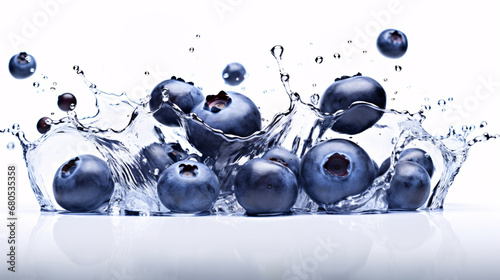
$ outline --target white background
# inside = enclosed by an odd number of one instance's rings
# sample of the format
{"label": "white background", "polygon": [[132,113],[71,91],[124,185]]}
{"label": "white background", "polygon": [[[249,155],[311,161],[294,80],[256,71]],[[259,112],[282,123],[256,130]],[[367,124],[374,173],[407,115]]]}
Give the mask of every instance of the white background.
{"label": "white background", "polygon": [[[306,101],[312,93],[321,94],[335,77],[361,72],[378,80],[388,92],[388,108],[415,111],[425,104],[432,105],[425,126],[430,132],[443,133],[449,126],[476,125],[486,120],[488,125],[477,133],[490,132],[499,134],[500,76],[499,66],[500,34],[498,27],[499,3],[494,1],[457,2],[449,1],[248,1],[240,0],[176,1],[2,1],[0,5],[0,61],[5,64],[0,69],[0,128],[6,128],[17,122],[31,141],[40,136],[34,127],[40,117],[51,115],[55,118],[65,116],[56,107],[57,95],[72,91],[78,98],[77,112],[80,116],[93,113],[93,97],[72,69],[77,64],[98,88],[107,92],[125,92],[134,97],[143,97],[160,81],[174,75],[183,77],[202,87],[205,94],[213,94],[222,89],[239,90],[252,97],[262,110],[264,118],[268,119],[288,106],[275,62],[269,51],[276,43],[284,46],[284,66],[290,75],[292,88]],[[499,229],[498,200],[500,189],[497,177],[499,165],[497,159],[500,153],[498,140],[472,147],[469,158],[451,189],[445,204],[445,216],[448,207],[451,220],[445,223],[425,215],[441,233],[447,233],[445,224],[451,223],[465,248],[466,261],[477,252],[490,261],[499,259],[488,251],[467,252],[467,248],[499,248],[499,241],[492,231]],[[19,211],[35,210],[25,218],[29,229],[19,229],[20,238],[37,232],[35,224],[53,228],[55,217],[37,216],[38,206],[30,189],[19,145],[10,135],[0,135],[0,164],[3,171],[9,163],[18,165],[18,197]],[[401,29],[408,36],[409,46],[407,54],[399,60],[388,59],[378,53],[375,46],[376,35],[385,28]],[[373,216],[347,217],[276,219],[284,229],[297,230],[290,224],[324,223],[331,219],[340,225],[361,223],[367,231],[381,219]],[[25,51],[35,56],[39,67],[33,76],[24,80],[16,80],[8,73],[9,58],[20,51]],[[272,224],[272,220],[245,220],[241,217],[222,224],[247,238],[256,238],[244,244],[259,244],[267,237],[249,233],[259,232]],[[231,88],[223,83],[221,73],[226,64],[235,61],[242,62],[250,76],[239,87]],[[147,219],[143,221],[145,227],[157,228],[166,223],[201,231],[212,227],[206,220],[161,222]],[[251,250],[251,245],[239,256],[261,267],[258,258],[267,254]],[[277,265],[279,273],[255,274],[253,279],[286,279],[286,269]],[[187,272],[189,266],[177,265],[169,277],[173,279],[196,275]],[[478,268],[489,269],[488,261],[481,264],[466,262],[468,269],[463,278],[474,274]],[[369,261],[364,266],[365,273],[378,271],[384,268]],[[6,194],[2,191],[0,198],[2,215],[6,215]],[[209,249],[200,251],[195,267],[206,269],[200,260]],[[486,238],[475,231],[473,226],[485,224],[489,226],[482,229]],[[274,258],[287,253],[276,244]],[[32,252],[34,246],[25,244],[20,254]],[[112,257],[108,264],[120,265],[126,261]],[[417,252],[407,255],[419,260],[427,253]],[[141,279],[137,269],[127,275],[132,279]],[[10,141],[17,144],[13,151],[5,148]],[[314,63],[316,56],[324,56],[323,64]],[[120,237],[126,242],[134,239],[121,233]],[[5,181],[6,172],[0,172],[0,184]],[[447,100],[447,105],[440,107],[437,102],[441,99]],[[364,273],[346,274],[359,279]],[[381,253],[372,253],[368,259],[380,257]],[[5,229],[2,225],[1,240],[3,247]],[[395,64],[403,67],[401,72],[394,71]],[[334,52],[342,56],[338,61],[333,58]],[[279,230],[271,231],[270,236],[281,234]],[[290,258],[295,258],[297,251],[292,250]],[[41,83],[39,88],[32,87],[34,82]],[[95,271],[107,270],[105,264]],[[40,249],[51,251],[53,247],[47,246]],[[55,81],[56,91],[49,90]],[[318,240],[314,234],[308,234],[311,239]],[[233,259],[223,261],[230,266]],[[148,252],[144,247],[138,254]],[[235,237],[223,235],[231,241]],[[321,266],[318,271],[329,271]],[[450,268],[458,263],[449,262]],[[185,261],[190,256],[180,256]],[[158,276],[152,271],[151,278]]]}

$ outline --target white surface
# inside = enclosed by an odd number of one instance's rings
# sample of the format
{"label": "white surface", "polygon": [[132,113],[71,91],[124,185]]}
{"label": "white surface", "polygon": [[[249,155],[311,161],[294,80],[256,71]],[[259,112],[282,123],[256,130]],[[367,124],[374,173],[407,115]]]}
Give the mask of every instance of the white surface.
{"label": "white surface", "polygon": [[[0,6],[0,57],[6,67],[0,67],[1,92],[0,129],[18,122],[31,140],[39,136],[33,126],[40,117],[55,113],[55,117],[62,117],[56,106],[57,95],[69,91],[77,95],[79,116],[92,112],[92,97],[72,70],[73,65],[80,65],[89,79],[108,92],[126,92],[139,97],[160,81],[173,75],[184,77],[203,87],[205,94],[228,88],[221,79],[221,71],[228,62],[238,61],[245,65],[250,75],[244,83],[246,94],[251,93],[267,118],[287,108],[275,62],[268,50],[278,43],[285,47],[284,66],[291,76],[291,87],[306,99],[313,93],[321,93],[337,76],[359,72],[381,81],[389,96],[388,108],[418,110],[427,96],[432,107],[426,125],[430,131],[446,131],[449,125],[478,125],[482,121],[489,122],[485,131],[500,132],[500,119],[498,115],[500,70],[498,66],[500,43],[497,12],[500,4],[491,0],[469,3],[418,1],[271,1],[150,1],[133,2],[119,1],[42,1],[2,2]],[[31,191],[18,144],[14,150],[2,149],[14,138],[0,135],[0,185],[6,183],[6,165],[15,163],[18,168],[18,273],[8,273],[5,261],[0,267],[0,279],[177,279],[498,279],[500,275],[500,230],[498,167],[499,146],[498,141],[475,146],[451,189],[443,212],[340,216],[299,216],[274,218],[220,217],[179,218],[163,217],[101,217],[40,214]],[[374,43],[379,31],[387,27],[399,28],[407,34],[410,44],[408,52],[401,60],[390,60],[377,53]],[[8,72],[7,63],[11,56],[21,50],[34,54],[39,67],[33,78],[15,81]],[[7,258],[7,227],[0,226],[0,254]],[[6,194],[3,190],[0,194],[0,219],[7,224]],[[446,106],[447,112],[443,113],[436,102],[451,97],[455,99]],[[318,54],[325,57],[323,64],[315,64],[314,59]],[[339,52],[343,58],[335,61],[332,54]],[[396,64],[404,67],[400,73],[393,70]],[[32,86],[35,81],[42,85],[38,90]],[[47,90],[56,81],[56,91]]]}

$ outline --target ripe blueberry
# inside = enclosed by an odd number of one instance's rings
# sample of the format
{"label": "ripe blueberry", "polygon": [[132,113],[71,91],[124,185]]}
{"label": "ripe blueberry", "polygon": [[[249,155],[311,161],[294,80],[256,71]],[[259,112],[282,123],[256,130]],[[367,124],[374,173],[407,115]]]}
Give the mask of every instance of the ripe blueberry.
{"label": "ripe blueberry", "polygon": [[152,90],[151,97],[149,104],[151,110],[155,112],[153,115],[156,120],[161,123],[168,126],[180,126],[180,120],[176,110],[171,106],[175,104],[186,114],[190,113],[194,106],[203,101],[204,98],[202,92],[190,82],[186,82],[179,78],[173,77],[160,83]]}
{"label": "ripe blueberry", "polygon": [[377,47],[380,53],[389,58],[399,58],[403,56],[406,52],[408,47],[408,41],[406,35],[402,32],[398,30],[394,29],[386,29],[380,33],[377,39]]}
{"label": "ripe blueberry", "polygon": [[48,117],[43,117],[38,121],[36,126],[39,133],[44,134],[48,131],[49,131],[51,126],[52,120]]}
{"label": "ripe blueberry", "polygon": [[25,52],[20,53],[15,55],[10,59],[9,64],[9,70],[11,74],[14,78],[21,79],[27,78],[31,76],[36,70],[36,62],[33,56],[30,55]]}
{"label": "ripe blueberry", "polygon": [[283,164],[287,167],[299,178],[300,162],[300,158],[287,149],[279,147],[275,147],[267,151],[262,157],[262,158],[271,160],[279,162]]}
{"label": "ripe blueberry", "polygon": [[246,72],[245,68],[239,63],[234,62],[229,64],[224,68],[222,75],[224,80],[226,84],[233,86],[239,85],[245,78]]}
{"label": "ripe blueberry", "polygon": [[205,165],[201,163],[190,160],[185,160],[174,163],[162,172],[158,181],[157,190],[160,201],[172,212],[181,213],[201,213],[209,210],[216,200],[219,194],[220,188],[218,179],[214,172]]}
{"label": "ripe blueberry", "polygon": [[408,161],[400,161],[395,166],[395,173],[391,180],[390,187],[387,191],[387,197],[388,205],[390,210],[416,210],[425,203],[430,193],[430,178],[428,172],[420,165],[414,162]]}
{"label": "ripe blueberry", "polygon": [[345,110],[344,114],[336,121],[332,127],[334,131],[347,134],[357,134],[369,128],[377,122],[382,117],[383,112],[367,106],[363,104],[353,104],[353,102],[367,102],[377,106],[385,110],[386,102],[386,95],[385,91],[379,83],[371,78],[365,76],[357,75],[351,77],[344,76],[336,80],[333,84],[328,87],[321,98],[320,109],[322,112],[332,114],[340,110]]}
{"label": "ripe blueberry", "polygon": [[63,208],[72,212],[86,212],[96,210],[110,199],[114,189],[114,184],[111,174],[107,165],[102,159],[92,155],[80,155],[64,163],[56,172],[53,183],[53,191],[56,202]]}
{"label": "ripe blueberry", "polygon": [[320,143],[313,147],[302,157],[300,175],[301,173],[301,181],[304,189],[311,199],[320,205],[326,205],[333,204],[349,196],[359,194],[366,190],[372,183],[375,177],[375,170],[373,162],[367,153],[359,146],[351,141],[343,139],[333,139]]}
{"label": "ripe blueberry", "polygon": [[289,212],[297,199],[298,193],[298,187],[297,178],[291,170],[281,163],[267,159],[261,158],[256,158],[247,162],[239,169],[234,182],[234,190],[237,201],[246,211],[247,215],[268,215],[285,214]]}
{"label": "ripe blueberry", "polygon": [[432,177],[434,172],[434,165],[432,159],[428,153],[421,149],[417,148],[409,148],[402,151],[399,160],[399,162],[404,161],[411,161],[417,163],[423,167],[428,173],[430,177]]}
{"label": "ripe blueberry", "polygon": [[76,97],[73,94],[69,93],[65,93],[58,96],[58,101],[57,103],[59,108],[63,111],[69,111],[74,110],[75,107],[77,103]]}

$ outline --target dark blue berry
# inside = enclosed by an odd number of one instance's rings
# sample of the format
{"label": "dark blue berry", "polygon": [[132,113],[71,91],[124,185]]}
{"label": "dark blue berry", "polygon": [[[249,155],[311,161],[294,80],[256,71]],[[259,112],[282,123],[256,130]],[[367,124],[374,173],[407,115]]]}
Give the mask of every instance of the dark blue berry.
{"label": "dark blue berry", "polygon": [[149,103],[151,111],[155,111],[153,115],[156,120],[161,123],[168,126],[180,126],[180,119],[177,111],[173,108],[173,104],[177,105],[184,113],[189,114],[195,105],[203,101],[204,97],[201,91],[191,83],[186,83],[183,79],[172,77],[172,79],[166,80],[158,84],[153,90],[151,94],[151,98]]}
{"label": "dark blue berry", "polygon": [[398,30],[394,29],[386,29],[380,33],[377,39],[377,47],[380,53],[389,58],[399,58],[403,56],[406,52],[408,47],[408,41],[406,35],[402,32]]}
{"label": "dark blue berry", "polygon": [[177,213],[199,213],[207,211],[211,208],[219,195],[220,187],[218,179],[214,172],[205,165],[201,163],[190,160],[185,160],[174,163],[162,172],[158,181],[157,190],[160,201],[171,211]]}
{"label": "dark blue berry", "polygon": [[281,163],[263,158],[256,158],[247,162],[239,169],[234,182],[234,190],[237,201],[246,211],[247,215],[268,215],[285,214],[289,212],[297,199],[298,193],[298,185],[296,176],[291,170]]}
{"label": "dark blue berry", "polygon": [[22,79],[27,78],[34,74],[36,70],[36,62],[33,56],[30,55],[25,52],[20,53],[15,55],[10,59],[9,64],[9,70],[12,76],[18,79]]}
{"label": "dark blue berry", "polygon": [[403,150],[400,155],[399,160],[398,162],[405,161],[411,161],[417,163],[423,167],[428,173],[430,177],[432,177],[434,172],[434,165],[431,157],[428,153],[421,149],[417,148],[410,148]]}
{"label": "dark blue berry", "polygon": [[65,93],[58,96],[58,101],[57,103],[59,108],[63,111],[69,111],[74,110],[75,107],[77,103],[76,97],[73,94],[69,93]]}
{"label": "dark blue berry", "polygon": [[152,173],[156,178],[169,166],[176,162],[186,159],[188,155],[180,146],[178,143],[167,143],[163,144],[157,143],[153,143],[145,147],[141,150],[140,155],[142,159],[142,163],[141,168],[143,172]]}
{"label": "dark blue berry", "polygon": [[300,164],[300,158],[296,155],[290,151],[284,148],[279,147],[275,147],[267,151],[262,157],[262,158],[271,160],[279,162],[283,164],[287,167],[298,177],[299,177]]}
{"label": "dark blue berry", "polygon": [[224,68],[222,75],[224,80],[226,84],[233,86],[239,85],[245,78],[246,72],[245,68],[239,63],[234,62],[229,64]]}
{"label": "dark blue berry", "polygon": [[39,133],[44,134],[50,130],[51,126],[51,124],[52,120],[48,117],[43,117],[38,121],[36,126]]}
{"label": "dark blue berry", "polygon": [[414,162],[408,161],[397,162],[395,166],[395,172],[390,183],[390,187],[387,191],[387,196],[388,206],[390,210],[416,210],[424,204],[428,198],[430,193],[430,178],[428,172],[420,165]]}
{"label": "dark blue berry", "polygon": [[64,163],[56,172],[53,183],[53,191],[56,202],[63,208],[72,212],[85,212],[92,211],[97,209],[110,200],[114,189],[114,183],[108,167],[105,161],[93,155],[80,155]]}
{"label": "dark blue berry", "polygon": [[321,143],[313,147],[302,157],[301,166],[301,182],[305,191],[313,201],[321,205],[328,205],[333,204],[349,196],[359,194],[366,190],[372,183],[375,177],[375,168],[371,159],[367,153],[359,146],[351,141],[343,139],[332,139]]}
{"label": "dark blue berry", "polygon": [[345,110],[344,114],[336,121],[332,127],[334,131],[347,134],[357,134],[369,128],[377,122],[382,117],[383,112],[363,104],[353,104],[353,102],[365,102],[370,103],[384,109],[386,105],[386,94],[384,89],[378,82],[371,78],[359,74],[351,77],[345,76],[336,80],[333,84],[328,87],[321,98],[320,109],[322,112],[332,114],[340,110]]}
{"label": "dark blue berry", "polygon": [[247,137],[261,129],[261,116],[258,108],[251,99],[239,93],[229,91],[229,92],[220,91],[218,95],[211,95],[207,96],[205,102],[199,103],[192,111],[206,125],[200,125],[199,122],[189,122],[187,132],[190,143],[202,153],[205,155],[210,155],[216,152],[225,140],[224,138],[213,131],[212,129],[216,129],[227,135],[243,137]]}

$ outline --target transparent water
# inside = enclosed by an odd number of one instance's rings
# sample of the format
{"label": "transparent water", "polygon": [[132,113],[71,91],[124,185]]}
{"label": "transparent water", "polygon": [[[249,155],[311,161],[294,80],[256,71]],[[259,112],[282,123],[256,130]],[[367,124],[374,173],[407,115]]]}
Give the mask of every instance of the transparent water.
{"label": "transparent water", "polygon": [[[0,132],[15,135],[21,144],[31,186],[42,211],[64,211],[55,201],[52,191],[52,180],[57,168],[71,157],[81,154],[93,154],[106,160],[115,181],[115,191],[109,203],[96,212],[110,214],[169,215],[169,210],[160,203],[156,190],[156,181],[159,170],[149,163],[146,155],[149,145],[178,144],[188,157],[199,159],[203,155],[190,145],[187,132],[195,126],[220,136],[221,147],[213,156],[205,157],[204,162],[217,173],[221,184],[221,194],[210,214],[240,214],[245,212],[238,204],[233,193],[233,181],[238,168],[251,158],[259,156],[272,147],[279,146],[289,149],[300,157],[316,144],[327,139],[336,138],[346,138],[358,143],[371,155],[376,154],[391,158],[391,166],[385,174],[377,178],[365,192],[352,196],[332,205],[316,205],[302,190],[294,207],[295,213],[313,213],[325,210],[330,213],[380,213],[387,212],[386,191],[389,187],[395,164],[402,150],[410,146],[421,147],[429,153],[436,165],[431,194],[426,203],[421,209],[433,210],[442,208],[447,193],[461,167],[466,160],[471,146],[499,136],[486,134],[468,140],[468,135],[475,127],[465,127],[457,133],[452,127],[447,135],[433,137],[421,126],[425,119],[424,110],[414,113],[386,110],[381,120],[371,128],[357,135],[342,135],[329,129],[344,112],[340,111],[330,115],[321,113],[314,105],[318,103],[319,95],[300,95],[290,88],[290,75],[284,71],[282,58],[283,46],[274,46],[271,51],[278,64],[281,80],[290,101],[289,110],[276,114],[270,123],[262,130],[244,138],[223,134],[208,127],[195,115],[186,115],[179,108],[178,113],[182,120],[182,127],[176,128],[163,126],[154,119],[148,105],[148,98],[134,102],[125,94],[115,94],[103,92],[87,79],[79,66],[73,68],[96,98],[97,113],[93,116],[79,117],[71,110],[65,118],[53,121],[51,128],[47,133],[33,142],[28,141],[17,124]],[[381,110],[370,104],[362,103],[358,106],[367,106]],[[300,99],[309,97],[312,105]],[[315,63],[321,63],[323,59],[318,57]],[[169,102],[167,97],[163,102]]]}

